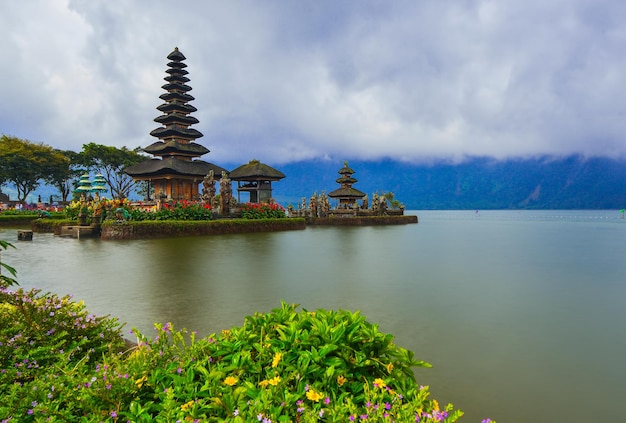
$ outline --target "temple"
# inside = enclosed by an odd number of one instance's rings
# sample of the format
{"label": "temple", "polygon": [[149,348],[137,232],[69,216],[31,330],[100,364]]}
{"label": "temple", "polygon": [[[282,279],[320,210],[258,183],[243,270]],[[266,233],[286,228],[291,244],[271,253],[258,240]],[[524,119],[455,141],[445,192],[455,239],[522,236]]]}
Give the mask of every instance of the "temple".
{"label": "temple", "polygon": [[272,182],[277,181],[286,177],[283,173],[271,167],[256,160],[252,160],[247,164],[243,165],[231,171],[229,176],[232,181],[237,181],[238,185],[237,190],[238,202],[241,202],[241,193],[245,192],[249,193],[249,202],[254,203],[268,203],[272,198]]}
{"label": "temple", "polygon": [[341,176],[335,181],[341,185],[341,187],[327,194],[329,197],[340,200],[338,208],[354,208],[358,207],[357,200],[362,199],[366,194],[352,187],[353,184],[357,182],[357,180],[351,176],[355,173],[348,165],[348,161],[344,161],[344,166],[338,172]]}
{"label": "temple", "polygon": [[153,120],[163,125],[149,133],[160,140],[142,150],[156,157],[126,168],[125,172],[137,181],[147,181],[153,186],[155,199],[182,200],[194,200],[199,198],[199,185],[211,170],[216,176],[228,171],[222,167],[197,159],[204,154],[209,153],[208,149],[194,141],[204,135],[190,126],[199,122],[196,118],[189,115],[198,110],[188,103],[195,98],[188,93],[192,88],[186,84],[190,79],[186,77],[188,72],[183,62],[187,58],[176,48],[167,57],[170,61],[166,73],[169,75],[164,78],[167,83],[161,87],[168,92],[159,97],[166,102],[156,108],[163,114]]}

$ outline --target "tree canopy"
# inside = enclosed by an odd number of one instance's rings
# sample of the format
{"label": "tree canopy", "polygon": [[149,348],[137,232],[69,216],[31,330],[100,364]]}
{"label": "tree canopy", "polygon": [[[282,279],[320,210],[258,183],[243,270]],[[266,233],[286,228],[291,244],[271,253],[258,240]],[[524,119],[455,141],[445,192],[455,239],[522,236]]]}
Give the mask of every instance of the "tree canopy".
{"label": "tree canopy", "polygon": [[92,143],[83,144],[83,149],[79,154],[80,158],[79,161],[86,167],[91,170],[101,173],[104,177],[111,190],[112,197],[123,199],[128,197],[135,187],[135,182],[133,178],[123,172],[124,167],[136,164],[147,159],[136,150],[130,150],[125,147],[119,148]]}
{"label": "tree canopy", "polygon": [[69,159],[53,148],[42,143],[35,143],[15,137],[3,135],[0,138],[0,182],[4,183],[9,182],[13,183],[17,190],[18,201],[24,202],[29,194],[39,186],[42,180],[49,180],[51,174],[60,169],[69,166]]}

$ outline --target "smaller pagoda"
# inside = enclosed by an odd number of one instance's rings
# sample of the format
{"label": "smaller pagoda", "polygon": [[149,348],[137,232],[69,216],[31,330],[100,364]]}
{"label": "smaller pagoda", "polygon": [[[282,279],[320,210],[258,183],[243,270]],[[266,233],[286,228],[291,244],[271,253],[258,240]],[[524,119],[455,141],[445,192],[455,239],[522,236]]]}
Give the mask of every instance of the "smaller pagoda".
{"label": "smaller pagoda", "polygon": [[358,206],[357,201],[366,196],[366,194],[352,187],[358,180],[351,176],[356,172],[348,166],[348,162],[344,160],[344,166],[338,172],[341,176],[335,181],[341,185],[341,187],[327,194],[329,197],[340,200],[338,208],[355,208]]}
{"label": "smaller pagoda", "polygon": [[272,197],[272,182],[282,180],[285,176],[283,173],[255,159],[231,171],[229,176],[232,181],[237,181],[237,190],[238,202],[240,202],[240,196],[241,192],[248,192],[250,197],[248,202],[255,203],[269,203]]}

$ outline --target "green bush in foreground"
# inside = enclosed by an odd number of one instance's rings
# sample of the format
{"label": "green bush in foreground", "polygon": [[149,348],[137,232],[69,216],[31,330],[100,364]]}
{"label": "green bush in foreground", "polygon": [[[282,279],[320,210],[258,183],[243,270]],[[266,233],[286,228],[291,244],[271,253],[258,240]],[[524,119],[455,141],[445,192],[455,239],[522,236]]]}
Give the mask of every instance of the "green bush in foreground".
{"label": "green bush in foreground", "polygon": [[156,336],[151,340],[134,330],[138,346],[126,347],[120,333],[121,327],[115,319],[88,315],[82,304],[37,291],[11,291],[4,287],[0,291],[0,421],[107,422],[314,422],[378,421],[383,422],[454,422],[463,414],[449,405],[441,409],[436,400],[429,398],[429,389],[415,383],[411,367],[430,365],[414,359],[412,353],[395,345],[391,335],[384,334],[357,312],[319,310],[311,312],[285,304],[269,313],[246,317],[242,326],[200,339],[183,331],[175,331],[170,324],[156,325]]}

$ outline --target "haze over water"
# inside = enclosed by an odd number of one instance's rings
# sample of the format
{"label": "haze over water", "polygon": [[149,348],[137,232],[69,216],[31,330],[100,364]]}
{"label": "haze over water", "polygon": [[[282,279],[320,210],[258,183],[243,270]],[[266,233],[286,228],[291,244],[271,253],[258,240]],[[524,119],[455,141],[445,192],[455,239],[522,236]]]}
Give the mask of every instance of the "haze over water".
{"label": "haze over water", "polygon": [[626,306],[626,246],[626,222],[617,211],[470,211],[418,211],[420,224],[379,227],[310,227],[303,231],[131,241],[113,241],[62,239],[49,234],[35,234],[32,242],[16,242],[15,229],[0,229],[0,238],[13,242],[18,249],[3,251],[2,260],[18,269],[18,279],[24,288],[36,287],[62,295],[70,292],[96,314],[110,314],[127,323],[126,334],[133,326],[152,337],[153,323],[171,321],[175,327],[198,331],[201,336],[243,323],[244,316],[273,309],[283,300],[310,310],[318,308],[359,310],[383,331],[394,334],[396,343],[415,352],[416,358],[431,362],[434,368],[416,370],[418,382],[430,386],[434,397],[467,412],[462,422],[477,422],[489,416],[501,422],[618,421],[626,386]]}

